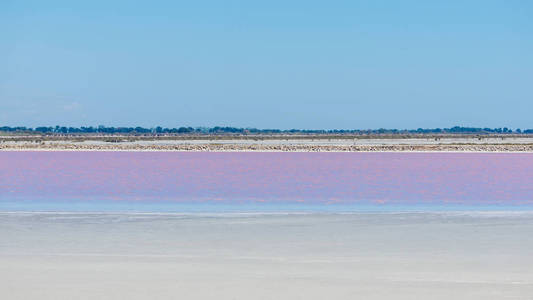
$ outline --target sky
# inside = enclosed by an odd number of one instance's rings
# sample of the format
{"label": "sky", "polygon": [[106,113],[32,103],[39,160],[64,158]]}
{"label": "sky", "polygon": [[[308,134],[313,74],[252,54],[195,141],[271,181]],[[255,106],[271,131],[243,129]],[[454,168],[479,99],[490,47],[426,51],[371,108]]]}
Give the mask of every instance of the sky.
{"label": "sky", "polygon": [[192,126],[226,126],[268,128],[340,129],[446,127],[456,126],[533,128],[533,2],[512,0],[382,1],[291,1],[287,0],[253,1],[108,1],[101,0],[85,1],[24,1],[2,0],[0,4],[0,126],[159,126],[169,127]]}

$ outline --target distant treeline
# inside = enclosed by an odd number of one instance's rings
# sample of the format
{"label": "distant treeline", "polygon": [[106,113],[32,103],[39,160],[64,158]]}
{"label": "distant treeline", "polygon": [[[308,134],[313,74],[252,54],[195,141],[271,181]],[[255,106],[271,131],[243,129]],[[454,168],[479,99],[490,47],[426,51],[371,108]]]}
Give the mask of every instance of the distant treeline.
{"label": "distant treeline", "polygon": [[59,126],[51,127],[38,127],[34,128],[26,127],[18,127],[0,126],[0,132],[48,134],[237,134],[243,135],[250,134],[321,134],[358,134],[362,135],[375,134],[533,134],[533,129],[528,129],[524,130],[518,129],[513,130],[508,128],[486,128],[464,127],[457,126],[450,128],[443,128],[425,129],[421,128],[415,129],[371,129],[361,130],[357,129],[351,130],[313,130],[291,129],[287,130],[225,127],[195,127],[164,128],[159,126],[154,128],[134,127],[106,127],[108,126],[70,127]]}

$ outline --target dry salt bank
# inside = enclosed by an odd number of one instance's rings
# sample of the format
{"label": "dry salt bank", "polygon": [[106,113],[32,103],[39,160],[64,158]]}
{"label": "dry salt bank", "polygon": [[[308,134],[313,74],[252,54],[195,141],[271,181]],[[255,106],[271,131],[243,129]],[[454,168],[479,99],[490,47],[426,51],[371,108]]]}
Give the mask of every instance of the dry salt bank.
{"label": "dry salt bank", "polygon": [[355,299],[530,299],[533,294],[533,214],[525,212],[493,212],[316,213],[52,213],[0,213],[0,292],[10,299],[165,299],[177,297],[191,299]]}

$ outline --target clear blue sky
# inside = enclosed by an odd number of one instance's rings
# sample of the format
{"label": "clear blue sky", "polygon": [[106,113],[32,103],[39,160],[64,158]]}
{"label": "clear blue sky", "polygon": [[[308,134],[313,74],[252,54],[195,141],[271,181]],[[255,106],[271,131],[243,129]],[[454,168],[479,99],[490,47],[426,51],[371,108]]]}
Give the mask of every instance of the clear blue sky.
{"label": "clear blue sky", "polygon": [[111,126],[228,126],[270,128],[403,128],[465,126],[533,128],[533,1],[452,0],[446,1],[287,1],[100,1],[18,1],[2,0],[0,4],[0,125],[53,125],[80,126],[101,124]]}

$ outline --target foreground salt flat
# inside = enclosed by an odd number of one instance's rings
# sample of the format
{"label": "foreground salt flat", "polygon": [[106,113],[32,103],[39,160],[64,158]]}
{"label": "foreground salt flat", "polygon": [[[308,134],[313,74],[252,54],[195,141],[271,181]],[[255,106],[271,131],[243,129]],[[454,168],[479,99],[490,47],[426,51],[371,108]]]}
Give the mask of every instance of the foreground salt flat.
{"label": "foreground salt flat", "polygon": [[489,212],[449,213],[246,214],[99,214],[77,213],[0,213],[0,293],[8,299],[321,299],[532,299],[533,292],[533,213]]}

